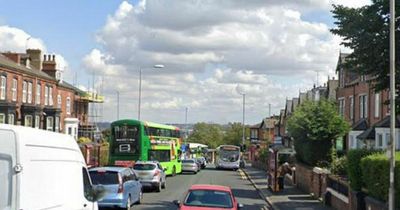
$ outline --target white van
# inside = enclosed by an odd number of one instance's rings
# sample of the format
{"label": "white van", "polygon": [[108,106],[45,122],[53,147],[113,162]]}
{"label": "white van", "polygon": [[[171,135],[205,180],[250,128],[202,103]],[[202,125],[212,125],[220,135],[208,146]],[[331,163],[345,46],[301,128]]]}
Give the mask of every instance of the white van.
{"label": "white van", "polygon": [[73,137],[63,134],[25,127],[0,124],[0,210],[98,210],[97,204],[94,200],[95,195],[88,175],[87,168],[80,150]]}

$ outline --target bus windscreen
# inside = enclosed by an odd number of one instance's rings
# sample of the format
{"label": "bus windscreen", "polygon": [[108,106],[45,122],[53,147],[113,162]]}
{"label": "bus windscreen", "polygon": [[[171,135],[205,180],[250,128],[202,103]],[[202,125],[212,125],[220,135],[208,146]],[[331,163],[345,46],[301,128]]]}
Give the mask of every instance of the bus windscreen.
{"label": "bus windscreen", "polygon": [[137,126],[129,125],[127,126],[123,125],[125,126],[114,126],[112,131],[113,137],[114,135],[113,141],[114,139],[113,146],[111,152],[115,154],[139,154],[140,150],[139,149],[139,130]]}

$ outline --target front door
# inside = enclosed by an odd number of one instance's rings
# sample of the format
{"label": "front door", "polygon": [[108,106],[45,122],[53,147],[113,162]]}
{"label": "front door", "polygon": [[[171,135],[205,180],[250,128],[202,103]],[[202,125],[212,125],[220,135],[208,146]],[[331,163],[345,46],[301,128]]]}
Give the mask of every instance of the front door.
{"label": "front door", "polygon": [[16,201],[15,194],[16,196],[16,173],[15,169],[19,169],[16,166],[16,146],[15,135],[12,131],[6,130],[0,130],[0,193],[0,209],[17,209],[15,201]]}

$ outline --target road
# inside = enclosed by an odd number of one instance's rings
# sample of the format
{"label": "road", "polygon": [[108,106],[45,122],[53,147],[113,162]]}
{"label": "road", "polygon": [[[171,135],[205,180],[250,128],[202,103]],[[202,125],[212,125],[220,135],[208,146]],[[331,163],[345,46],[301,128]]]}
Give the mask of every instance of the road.
{"label": "road", "polygon": [[149,210],[155,210],[176,209],[176,206],[171,202],[174,200],[181,200],[184,194],[191,185],[196,184],[214,184],[228,186],[232,188],[233,192],[239,203],[245,204],[243,209],[248,210],[252,210],[267,209],[267,203],[259,197],[258,193],[252,185],[240,171],[225,171],[217,170],[212,166],[206,166],[208,167],[197,174],[181,174],[174,177],[167,177],[167,188],[159,193],[155,192],[145,192],[143,202],[142,204],[133,206],[134,209]]}

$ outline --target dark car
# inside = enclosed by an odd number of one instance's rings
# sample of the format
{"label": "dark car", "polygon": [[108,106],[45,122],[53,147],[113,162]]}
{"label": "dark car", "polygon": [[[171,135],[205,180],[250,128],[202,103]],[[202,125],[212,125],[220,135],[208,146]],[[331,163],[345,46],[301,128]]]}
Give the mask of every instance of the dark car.
{"label": "dark car", "polygon": [[200,165],[201,169],[204,169],[206,166],[206,159],[203,157],[198,157],[200,158],[196,158],[199,163],[200,161]]}

